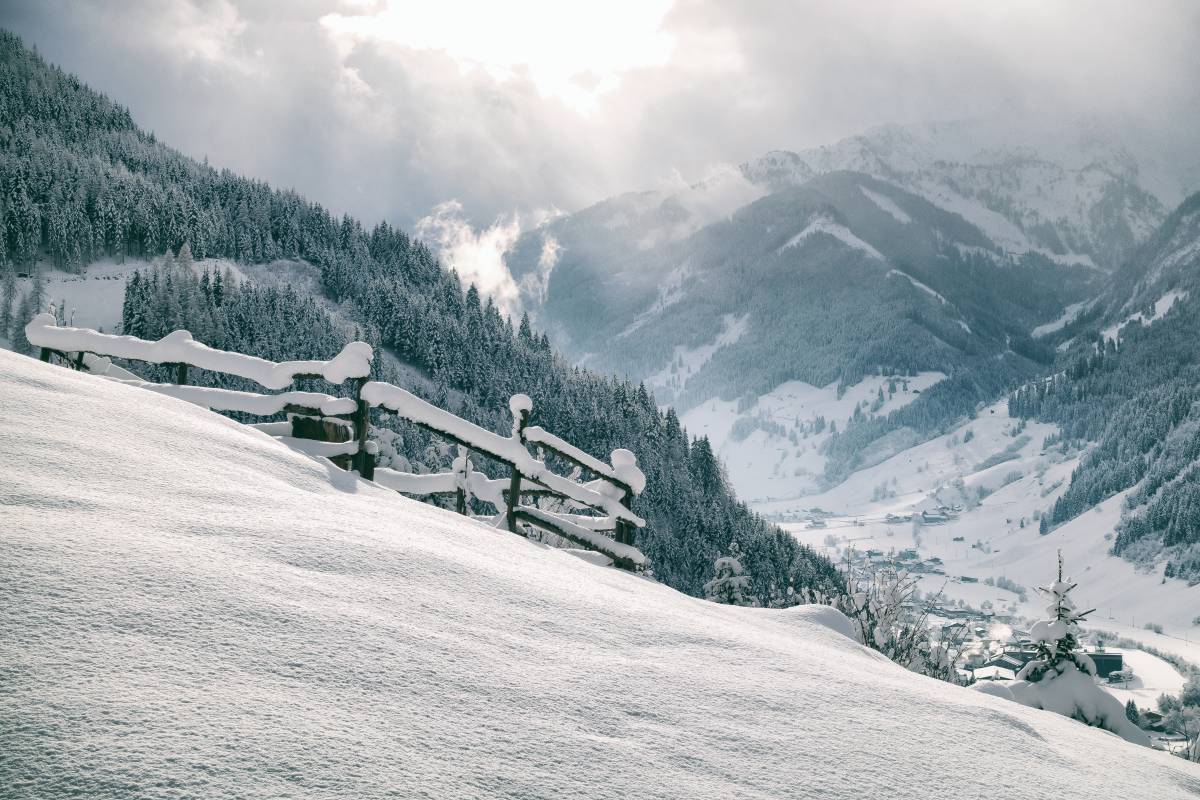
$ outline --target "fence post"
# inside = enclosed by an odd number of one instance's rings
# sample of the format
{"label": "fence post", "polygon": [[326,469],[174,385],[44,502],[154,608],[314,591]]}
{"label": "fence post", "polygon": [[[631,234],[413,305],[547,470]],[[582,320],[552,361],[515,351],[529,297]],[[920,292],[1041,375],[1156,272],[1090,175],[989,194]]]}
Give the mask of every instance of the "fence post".
{"label": "fence post", "polygon": [[353,459],[353,465],[361,477],[367,480],[373,480],[375,461],[374,456],[367,452],[367,441],[369,433],[370,413],[370,407],[361,396],[362,389],[366,382],[366,378],[355,379],[353,392],[357,405],[354,421],[358,450]]}
{"label": "fence post", "polygon": [[40,360],[48,363],[50,362],[51,352],[50,348],[43,347],[40,351]]}
{"label": "fence post", "polygon": [[176,366],[176,385],[182,386],[187,385],[188,375],[188,365],[185,363],[178,363]]}
{"label": "fence post", "polygon": [[[510,400],[510,409],[514,415],[513,430],[513,438],[519,440],[523,446],[525,442],[524,431],[528,424],[531,410],[531,402],[528,396],[519,394],[513,396]],[[510,484],[506,507],[506,519],[509,530],[514,533],[518,533],[518,524],[515,511],[520,499],[521,476],[518,468],[514,465],[511,471]]]}
{"label": "fence post", "polygon": [[[615,537],[617,542],[633,546],[635,542],[635,528],[632,524],[625,520],[619,519],[616,524]],[[629,492],[624,492],[621,501],[622,506],[627,509],[631,509],[631,500]]]}
{"label": "fence post", "polygon": [[466,485],[470,475],[471,469],[468,451],[460,445],[459,449],[459,457],[454,461],[458,462],[461,458],[461,474],[458,480],[458,485],[456,489],[456,509],[457,513],[464,515],[468,514]]}

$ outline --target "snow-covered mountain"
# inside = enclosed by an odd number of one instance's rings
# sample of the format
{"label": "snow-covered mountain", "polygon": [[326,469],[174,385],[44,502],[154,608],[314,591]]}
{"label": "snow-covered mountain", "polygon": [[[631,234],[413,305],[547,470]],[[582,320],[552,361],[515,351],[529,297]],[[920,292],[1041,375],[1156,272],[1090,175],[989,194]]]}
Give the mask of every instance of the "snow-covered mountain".
{"label": "snow-covered mountain", "polygon": [[1060,263],[1084,263],[1111,270],[1119,266],[1134,246],[1154,230],[1169,210],[1197,185],[1200,157],[1193,153],[1191,163],[1163,163],[1161,151],[1145,151],[1140,134],[1124,130],[1116,121],[1088,121],[1068,125],[992,119],[908,126],[887,125],[829,146],[798,152],[776,151],[743,164],[742,171],[752,183],[774,187],[804,183],[814,176],[835,171],[862,172],[903,187],[969,220],[1009,253],[1039,252]]}
{"label": "snow-covered mountain", "polygon": [[[936,400],[914,406],[918,433],[901,433],[866,455],[876,461],[1049,365],[1056,355],[1045,337],[1092,303],[1200,176],[1200,153],[1172,150],[1123,121],[1093,121],[1053,127],[1039,121],[984,121],[883,127],[826,147],[797,152],[775,151],[686,187],[623,195],[559,218],[521,237],[507,261],[525,290],[525,302],[562,349],[582,363],[644,379],[662,403],[676,404],[688,425],[733,431],[722,448],[734,486],[748,498],[797,496],[847,474],[839,454],[831,477],[823,443],[833,422],[840,431],[853,416],[881,416],[903,404],[879,376],[944,375]],[[766,465],[759,452],[790,451]],[[836,402],[825,414],[818,394]],[[841,407],[846,395],[862,401]]]}
{"label": "snow-covered mountain", "polygon": [[7,474],[5,514],[0,519],[0,648],[9,667],[0,709],[10,724],[0,729],[0,782],[36,797],[143,798],[176,791],[207,797],[553,796],[927,798],[953,784],[965,795],[1191,797],[1200,791],[1200,769],[1058,715],[913,675],[847,638],[844,618],[824,607],[803,606],[781,611],[719,606],[415,502],[289,450],[261,433],[180,401],[0,351],[0,386],[7,411],[0,419],[0,457],[23,468]]}

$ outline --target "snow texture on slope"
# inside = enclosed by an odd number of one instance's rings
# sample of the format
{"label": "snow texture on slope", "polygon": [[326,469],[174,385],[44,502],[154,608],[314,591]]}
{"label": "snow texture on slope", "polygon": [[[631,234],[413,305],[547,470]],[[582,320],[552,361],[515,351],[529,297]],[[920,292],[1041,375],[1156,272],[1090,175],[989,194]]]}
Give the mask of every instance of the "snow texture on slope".
{"label": "snow texture on slope", "polygon": [[778,611],[717,606],[401,497],[285,448],[262,433],[172,398],[0,352],[0,498],[0,784],[14,797],[54,798],[695,797],[929,798],[953,789],[963,797],[1190,797],[1200,790],[1200,769],[1064,718],[915,676],[861,648],[808,608]]}

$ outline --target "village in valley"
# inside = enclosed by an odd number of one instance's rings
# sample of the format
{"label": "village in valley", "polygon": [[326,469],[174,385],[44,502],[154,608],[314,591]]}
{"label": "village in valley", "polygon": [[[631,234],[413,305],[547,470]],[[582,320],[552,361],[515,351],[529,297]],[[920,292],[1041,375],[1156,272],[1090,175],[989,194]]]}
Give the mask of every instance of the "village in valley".
{"label": "village in valley", "polygon": [[[840,518],[822,508],[808,508],[803,522],[791,524],[809,535],[824,533],[818,545],[847,571],[922,586],[904,601],[912,618],[930,627],[932,640],[953,654],[956,681],[964,685],[986,682],[1006,683],[1016,681],[1023,668],[1039,656],[1030,632],[1040,613],[1038,592],[999,575],[948,574],[944,558],[922,553],[917,546],[885,549],[876,537],[864,533],[870,524],[860,518]],[[1184,658],[1102,628],[1084,627],[1081,651],[1095,664],[1095,682],[1125,706],[1128,717],[1146,732],[1155,748],[1174,753],[1185,751],[1190,740],[1186,735],[1168,730],[1165,713],[1183,689],[1194,663]],[[961,505],[931,505],[928,509],[883,515],[884,539],[896,538],[895,526],[907,526],[916,544],[943,541],[926,526],[940,526],[959,519],[964,510]],[[984,542],[967,543],[965,536],[949,536],[950,550],[987,552]],[[1138,635],[1163,636],[1162,627],[1150,622]],[[842,536],[830,531],[834,528],[848,531]]]}

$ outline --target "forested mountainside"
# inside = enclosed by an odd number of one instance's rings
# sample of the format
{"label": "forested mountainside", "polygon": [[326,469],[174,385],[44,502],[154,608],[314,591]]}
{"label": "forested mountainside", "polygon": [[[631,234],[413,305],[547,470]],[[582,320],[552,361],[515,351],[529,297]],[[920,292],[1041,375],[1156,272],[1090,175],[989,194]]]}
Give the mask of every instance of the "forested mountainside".
{"label": "forested mountainside", "polygon": [[[910,374],[924,370],[957,371],[978,359],[1012,350],[1025,357],[1048,359],[1050,355],[1036,352],[1027,331],[1082,296],[1096,272],[1080,267],[1051,267],[1043,256],[1031,254],[997,269],[1003,252],[976,228],[919,197],[857,173],[832,173],[763,197],[681,239],[653,246],[623,262],[606,283],[622,294],[609,304],[595,302],[592,291],[555,292],[553,281],[543,314],[572,320],[577,332],[570,336],[598,367],[644,373],[685,408],[710,396],[760,395],[791,379],[822,386],[835,381],[847,384],[880,371]],[[551,278],[570,270],[565,247]]]}
{"label": "forested mountainside", "polygon": [[1200,193],[1186,200],[1116,275],[1110,288],[1073,321],[1051,337],[1062,348],[1061,370],[1016,392],[1010,401],[1011,414],[1059,423],[1065,446],[1097,442],[1085,455],[1068,488],[1042,523],[1044,531],[1066,522],[1114,493],[1130,490],[1112,550],[1133,560],[1151,562],[1166,556],[1166,575],[1200,583],[1200,356],[1196,344],[1200,337],[1200,197]]}
{"label": "forested mountainside", "polygon": [[[14,298],[14,272],[35,271],[41,259],[68,270],[81,270],[98,257],[182,255],[139,277],[127,292],[123,319],[129,331],[152,339],[183,326],[209,344],[270,358],[330,357],[354,335],[371,342],[427,374],[434,388],[413,387],[441,402],[455,397],[456,412],[494,430],[508,430],[506,398],[520,391],[533,397],[535,422],[600,456],[621,445],[635,450],[649,485],[634,507],[649,523],[638,539],[661,581],[695,595],[711,575],[713,561],[736,538],[755,578],[754,591],[764,603],[789,586],[832,586],[837,576],[831,564],[748,510],[732,496],[706,439],[690,440],[672,411],[661,412],[644,386],[572,367],[523,319],[517,330],[472,287],[464,287],[422,244],[384,222],[368,231],[350,217],[339,219],[298,195],[188,159],[137,128],[127,111],[26,49],[15,35],[0,32],[0,197],[4,269],[6,336],[18,330],[35,297]],[[192,258],[222,257],[244,263],[303,259],[319,268],[325,299],[235,281],[187,267]],[[428,440],[407,430],[400,449],[416,466],[447,455],[428,447]],[[382,362],[383,377],[400,379]],[[359,330],[347,330],[346,317],[356,322]]]}
{"label": "forested mountainside", "polygon": [[[752,409],[756,399],[790,380],[821,387],[835,382],[843,389],[869,375],[911,375],[932,370],[948,376],[908,406],[887,416],[862,415],[826,444],[825,480],[837,482],[871,455],[871,445],[898,430],[907,443],[938,430],[1041,371],[1053,361],[1054,351],[1031,338],[1028,332],[1097,289],[1102,274],[1084,266],[1057,264],[1036,251],[1014,256],[967,221],[917,195],[860,173],[834,172],[772,192],[683,237],[624,249],[626,258],[603,285],[569,283],[599,273],[589,251],[572,262],[569,243],[585,241],[593,230],[604,243],[609,219],[629,217],[617,203],[551,224],[542,236],[562,235],[560,261],[552,273],[541,317],[574,320],[576,343],[590,354],[589,364],[645,375],[658,394],[688,408],[715,396]],[[559,275],[570,289],[556,291]]]}

